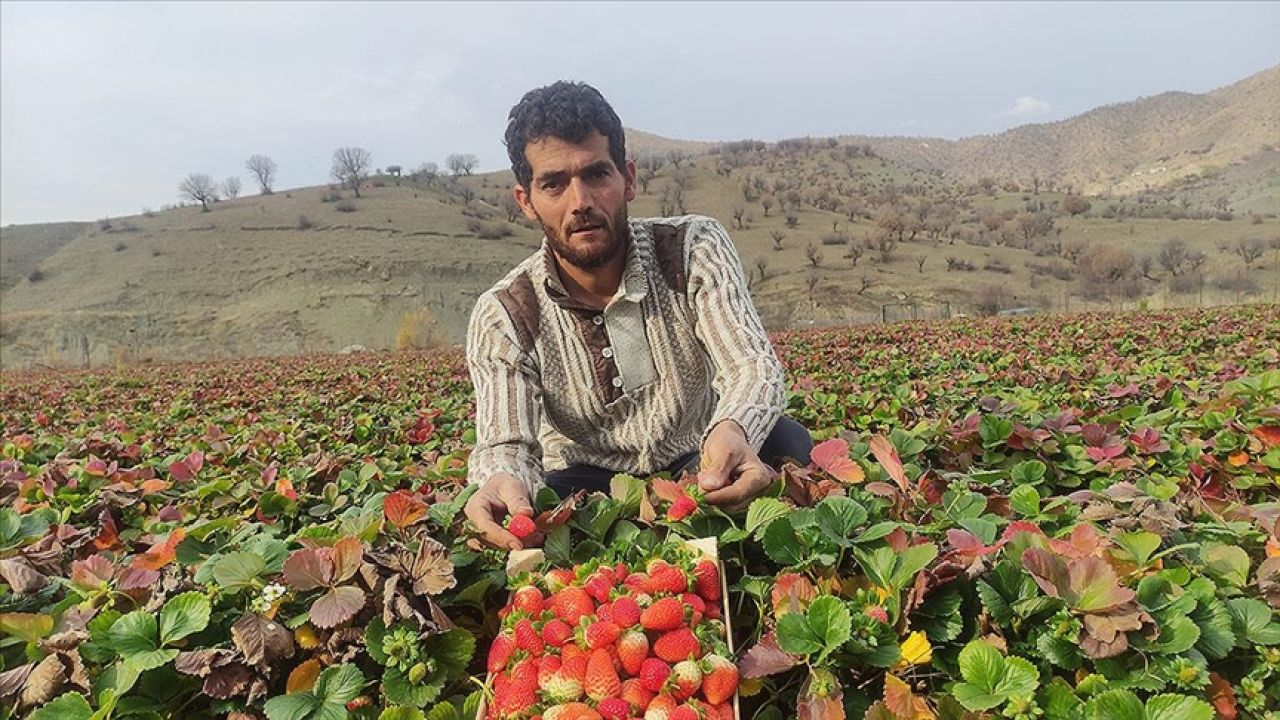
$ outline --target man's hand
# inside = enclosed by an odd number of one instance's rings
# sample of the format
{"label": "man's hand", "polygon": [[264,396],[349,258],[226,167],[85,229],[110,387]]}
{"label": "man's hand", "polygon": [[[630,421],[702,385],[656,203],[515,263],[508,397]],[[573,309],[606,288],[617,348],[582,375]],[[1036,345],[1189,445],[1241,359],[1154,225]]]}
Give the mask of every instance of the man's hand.
{"label": "man's hand", "polygon": [[713,428],[702,448],[699,486],[704,493],[707,501],[731,511],[739,509],[766,491],[772,483],[773,471],[759,459],[758,455],[747,442],[742,428],[734,421],[722,421]]}
{"label": "man's hand", "polygon": [[[508,515],[524,515],[530,517],[534,514],[525,483],[514,475],[499,473],[489,478],[468,500],[463,512],[475,526],[484,540],[495,546],[515,550],[523,549],[523,543],[502,526],[502,520]],[[525,540],[537,540],[536,534]]]}

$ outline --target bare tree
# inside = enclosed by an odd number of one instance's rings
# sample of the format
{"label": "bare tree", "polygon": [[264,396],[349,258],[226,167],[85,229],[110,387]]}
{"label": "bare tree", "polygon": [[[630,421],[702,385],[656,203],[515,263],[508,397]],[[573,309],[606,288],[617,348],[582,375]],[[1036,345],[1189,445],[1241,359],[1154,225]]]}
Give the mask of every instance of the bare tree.
{"label": "bare tree", "polygon": [[806,277],[806,284],[808,289],[809,301],[814,302],[814,294],[817,287],[821,280],[821,276],[817,270],[815,268],[810,269]]}
{"label": "bare tree", "polygon": [[254,154],[246,162],[246,167],[253,175],[260,187],[261,194],[268,195],[272,193],[272,188],[277,170],[277,165],[269,156]]}
{"label": "bare tree", "polygon": [[512,192],[506,191],[501,194],[500,205],[506,214],[508,222],[515,222],[520,216],[522,212],[522,208],[515,198]]}
{"label": "bare tree", "polygon": [[783,241],[786,236],[785,232],[777,229],[770,231],[770,237],[773,243],[773,248],[775,251],[779,251],[783,249]]}
{"label": "bare tree", "polygon": [[367,150],[357,147],[342,147],[334,151],[331,170],[331,177],[341,185],[352,189],[356,197],[360,197],[360,185],[369,175],[369,170],[371,163],[371,155]]}
{"label": "bare tree", "polygon": [[455,177],[462,175],[470,176],[478,162],[477,156],[471,154],[451,154],[446,159],[446,166]]}
{"label": "bare tree", "polygon": [[648,167],[640,167],[637,172],[637,181],[641,188],[642,193],[648,194],[650,184],[656,175],[656,171]]}
{"label": "bare tree", "polygon": [[763,209],[765,217],[769,217],[770,210],[771,210],[775,203],[774,197],[769,196],[765,196],[760,199],[760,203]]}
{"label": "bare tree", "polygon": [[674,168],[679,168],[681,164],[689,159],[689,155],[683,151],[678,149],[672,149],[667,156]]}
{"label": "bare tree", "polygon": [[1174,276],[1178,276],[1184,270],[1183,266],[1187,261],[1189,253],[1185,243],[1181,238],[1174,237],[1166,240],[1157,254],[1156,260],[1163,268]]}
{"label": "bare tree", "polygon": [[923,274],[923,268],[927,259],[927,255],[916,256],[915,260],[918,268],[918,273]]}
{"label": "bare tree", "polygon": [[422,182],[429,185],[439,176],[439,169],[436,163],[432,162],[423,163],[411,173],[411,179],[417,182]]}
{"label": "bare tree", "polygon": [[181,181],[178,188],[181,196],[201,204],[203,212],[209,212],[209,203],[218,200],[218,192],[216,184],[209,175],[201,173],[192,173]]}
{"label": "bare tree", "polygon": [[746,213],[746,208],[742,206],[736,206],[732,208],[731,213],[734,220],[735,226],[738,229],[744,229],[743,219]]}
{"label": "bare tree", "polygon": [[868,248],[879,252],[881,263],[889,263],[897,247],[898,243],[894,236],[893,232],[884,228],[879,228],[872,235],[868,242]]}
{"label": "bare tree", "polygon": [[855,290],[855,294],[861,296],[869,289],[879,283],[878,280],[871,276],[863,274],[856,278],[858,285]]}
{"label": "bare tree", "polygon": [[821,250],[813,242],[809,242],[806,246],[805,251],[805,256],[809,263],[816,269],[821,264],[823,257]]}
{"label": "bare tree", "polygon": [[761,282],[763,282],[767,277],[767,272],[768,262],[766,257],[757,257],[755,264],[758,271]]}
{"label": "bare tree", "polygon": [[860,241],[850,236],[847,243],[847,250],[846,257],[850,258],[855,268],[864,251],[864,244]]}
{"label": "bare tree", "polygon": [[1255,236],[1248,236],[1239,238],[1234,248],[1234,252],[1244,260],[1246,267],[1251,266],[1253,262],[1262,256],[1266,249],[1266,245],[1262,237]]}
{"label": "bare tree", "polygon": [[1074,217],[1075,216],[1087,212],[1091,209],[1091,203],[1082,197],[1075,195],[1067,195],[1062,202],[1062,209]]}
{"label": "bare tree", "polygon": [[222,192],[223,196],[229,199],[233,199],[237,198],[241,190],[241,180],[237,177],[227,177],[222,184]]}

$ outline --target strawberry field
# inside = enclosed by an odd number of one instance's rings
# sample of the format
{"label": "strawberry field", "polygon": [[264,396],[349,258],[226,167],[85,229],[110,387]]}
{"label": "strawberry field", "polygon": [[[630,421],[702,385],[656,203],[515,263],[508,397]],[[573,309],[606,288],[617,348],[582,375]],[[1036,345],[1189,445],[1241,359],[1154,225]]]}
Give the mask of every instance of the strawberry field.
{"label": "strawberry field", "polygon": [[[732,516],[698,502],[687,478],[615,478],[611,495],[538,499],[546,565],[509,580],[506,553],[480,546],[463,522],[467,452],[474,435],[466,367],[460,355],[366,354],[0,377],[0,719],[164,718],[470,720],[483,703],[494,717],[722,718],[732,674],[743,718],[951,718],[1195,720],[1280,717],[1280,307],[1271,305],[1180,312],[903,324],[775,336],[791,385],[788,414],[811,428],[817,444],[810,467],[784,467],[772,492]],[[706,597],[705,567],[670,550],[683,538],[717,537],[728,615],[686,598],[682,617],[650,627],[639,617],[670,597]],[[616,676],[588,684],[561,671],[521,669],[554,643],[561,656],[605,653]],[[618,659],[618,643],[679,631],[685,645],[663,651],[669,672],[644,675],[640,658]],[[594,602],[563,617],[565,587]],[[588,628],[605,603],[613,629]],[[515,587],[538,588],[539,603],[510,594]],[[501,702],[518,680],[524,703]],[[622,695],[632,675],[650,690]],[[731,629],[733,652],[715,638]]]}

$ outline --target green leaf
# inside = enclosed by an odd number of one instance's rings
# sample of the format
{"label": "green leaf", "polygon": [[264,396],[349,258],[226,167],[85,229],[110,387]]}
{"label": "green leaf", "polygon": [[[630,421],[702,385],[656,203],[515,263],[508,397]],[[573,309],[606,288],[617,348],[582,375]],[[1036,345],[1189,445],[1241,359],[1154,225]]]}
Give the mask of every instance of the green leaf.
{"label": "green leaf", "polygon": [[131,671],[143,672],[161,667],[178,656],[180,650],[174,649],[157,649],[159,650],[146,651],[130,655],[124,657],[123,661],[125,669]]}
{"label": "green leaf", "polygon": [[1005,698],[999,695],[993,694],[966,682],[955,683],[952,689],[952,696],[967,709],[974,712],[990,709],[1004,702]]}
{"label": "green leaf", "polygon": [[350,663],[344,664],[328,668],[322,672],[317,679],[313,692],[317,697],[328,703],[344,704],[359,695],[365,683],[365,679],[358,667]]}
{"label": "green leaf", "polygon": [[859,504],[850,498],[837,496],[826,498],[817,505],[815,512],[818,526],[826,536],[840,544],[849,544],[849,540],[855,528],[865,522],[867,518],[867,511]]}
{"label": "green leaf", "polygon": [[[425,720],[462,720],[462,716],[460,715],[456,706],[451,703],[446,702],[435,705],[427,714]],[[475,717],[474,712],[470,717]]]}
{"label": "green leaf", "polygon": [[779,647],[786,652],[796,655],[808,655],[822,651],[824,647],[824,638],[817,636],[811,628],[806,616],[799,613],[790,613],[779,618],[777,632]]}
{"label": "green leaf", "polygon": [[1182,653],[1194,646],[1200,637],[1200,630],[1192,620],[1182,616],[1171,616],[1161,625],[1159,638],[1153,645],[1153,649],[1158,652],[1171,655]]}
{"label": "green leaf", "polygon": [[647,487],[643,480],[624,473],[620,473],[613,476],[610,481],[610,496],[619,503],[619,507],[622,515],[628,517],[633,517],[638,514],[639,508]]}
{"label": "green leaf", "polygon": [[266,701],[264,709],[269,720],[305,720],[310,717],[317,708],[325,703],[311,693],[293,693],[274,697]]}
{"label": "green leaf", "polygon": [[1010,492],[1009,499],[1011,509],[1023,516],[1034,516],[1040,513],[1040,495],[1032,485],[1019,485]]}
{"label": "green leaf", "polygon": [[1146,720],[1146,712],[1140,699],[1132,692],[1126,689],[1115,689],[1100,693],[1088,702],[1084,707],[1085,717],[1089,720]]}
{"label": "green leaf", "polygon": [[1247,584],[1250,561],[1246,551],[1238,546],[1219,543],[1208,543],[1202,549],[1202,558],[1209,573],[1237,587],[1242,587]]}
{"label": "green leaf", "polygon": [[779,564],[785,566],[799,565],[806,561],[805,544],[797,535],[788,516],[776,519],[768,525],[764,533],[763,544],[766,553],[770,559]]}
{"label": "green leaf", "polygon": [[1077,669],[1081,666],[1082,660],[1080,653],[1076,644],[1067,638],[1058,636],[1049,631],[1040,633],[1036,641],[1036,647],[1045,658],[1055,665],[1064,669],[1073,670]]}
{"label": "green leaf", "polygon": [[1042,462],[1038,460],[1028,460],[1019,463],[1012,468],[1010,475],[1013,483],[1017,485],[1032,485],[1038,483],[1044,479],[1047,470],[1047,466]]}
{"label": "green leaf", "polygon": [[1158,549],[1161,543],[1161,538],[1156,534],[1144,531],[1121,533],[1115,537],[1117,544],[1121,546],[1139,566],[1145,567],[1149,562],[1151,557]]}
{"label": "green leaf", "polygon": [[846,604],[836,597],[825,595],[813,600],[806,612],[809,626],[814,635],[820,639],[826,653],[830,653],[845,643],[851,637],[851,614]]}
{"label": "green leaf", "polygon": [[397,668],[387,668],[382,677],[382,689],[388,700],[401,705],[422,707],[438,698],[442,689],[439,684],[425,683],[414,684],[410,682],[405,672]]}
{"label": "green leaf", "polygon": [[262,556],[249,552],[234,552],[218,558],[214,563],[211,570],[214,582],[228,590],[237,590],[253,586],[254,581],[266,572],[267,566],[266,562]]}
{"label": "green leaf", "polygon": [[567,524],[553,529],[547,536],[543,546],[547,561],[556,566],[567,566],[572,565],[572,546],[570,540],[570,532]]}
{"label": "green leaf", "polygon": [[932,543],[924,543],[909,547],[896,555],[897,560],[891,577],[892,587],[896,589],[907,587],[914,579],[916,574],[927,566],[938,554],[938,547]]}
{"label": "green leaf", "polygon": [[450,673],[458,673],[465,669],[470,662],[476,646],[475,638],[467,630],[460,628],[454,628],[444,632],[433,634],[424,642],[423,647],[426,656],[433,658],[437,664]]}
{"label": "green leaf", "polygon": [[1247,648],[1249,643],[1263,645],[1280,644],[1280,623],[1271,622],[1272,612],[1264,602],[1248,598],[1236,598],[1228,601],[1228,608],[1233,618],[1233,628],[1237,637],[1237,646]]}
{"label": "green leaf", "polygon": [[67,692],[52,700],[33,712],[29,717],[30,720],[89,720],[93,712],[88,702],[83,695],[73,692]]}
{"label": "green leaf", "polygon": [[878,540],[888,535],[898,528],[899,524],[894,521],[885,521],[871,525],[852,541],[856,544],[863,544]]}
{"label": "green leaf", "polygon": [[984,692],[992,692],[1000,681],[1004,670],[1004,659],[996,648],[979,639],[973,639],[961,651],[959,657],[959,667],[965,681]]}
{"label": "green leaf", "polygon": [[748,508],[746,519],[746,531],[755,534],[759,540],[763,530],[774,520],[787,514],[790,510],[786,505],[776,498],[762,497],[753,501]]}
{"label": "green leaf", "polygon": [[1028,661],[1019,657],[1011,656],[1004,659],[1004,668],[1003,675],[995,687],[993,691],[1006,697],[1029,696],[1038,688],[1039,676],[1037,669]]}
{"label": "green leaf", "polygon": [[[377,720],[451,720],[457,717],[457,711],[452,705],[442,704],[433,708],[433,712],[429,719],[425,717],[421,709],[415,707],[403,706],[395,706],[384,709]],[[453,711],[453,716],[437,716],[434,712],[434,710],[441,707],[446,707]]]}
{"label": "green leaf", "polygon": [[1148,699],[1146,706],[1146,712],[1147,720],[1213,720],[1215,715],[1212,707],[1203,700],[1183,695],[1173,694],[1161,694]]}
{"label": "green leaf", "polygon": [[0,632],[23,640],[30,643],[34,643],[49,635],[55,625],[52,615],[32,613],[0,613]]}
{"label": "green leaf", "polygon": [[187,592],[178,595],[169,600],[161,610],[159,629],[161,645],[167,645],[204,629],[210,623],[211,607],[208,597],[198,592]]}
{"label": "green leaf", "polygon": [[476,690],[467,696],[463,704],[462,717],[468,720],[478,715],[480,706],[484,699],[484,693],[480,690]]}
{"label": "green leaf", "polygon": [[1195,646],[1211,660],[1220,660],[1227,657],[1237,640],[1233,630],[1232,616],[1225,603],[1215,598],[1211,598],[1203,602],[1190,614],[1190,618],[1197,624],[1201,634]]}
{"label": "green leaf", "polygon": [[108,634],[110,646],[119,654],[126,657],[137,654],[157,650],[159,645],[156,616],[142,611],[135,611],[120,617],[112,626]]}

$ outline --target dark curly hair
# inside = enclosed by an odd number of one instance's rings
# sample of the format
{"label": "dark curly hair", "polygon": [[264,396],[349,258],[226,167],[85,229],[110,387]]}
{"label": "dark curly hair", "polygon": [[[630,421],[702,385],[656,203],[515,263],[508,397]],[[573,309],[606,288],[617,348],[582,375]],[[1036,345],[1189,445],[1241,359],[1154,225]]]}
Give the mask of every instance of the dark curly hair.
{"label": "dark curly hair", "polygon": [[593,131],[599,132],[608,139],[610,157],[617,168],[623,170],[626,160],[625,137],[620,119],[600,92],[586,83],[559,81],[550,85],[529,91],[511,110],[504,140],[513,171],[519,184],[529,189],[532,182],[532,171],[525,154],[527,144],[552,136],[568,142],[579,143]]}

